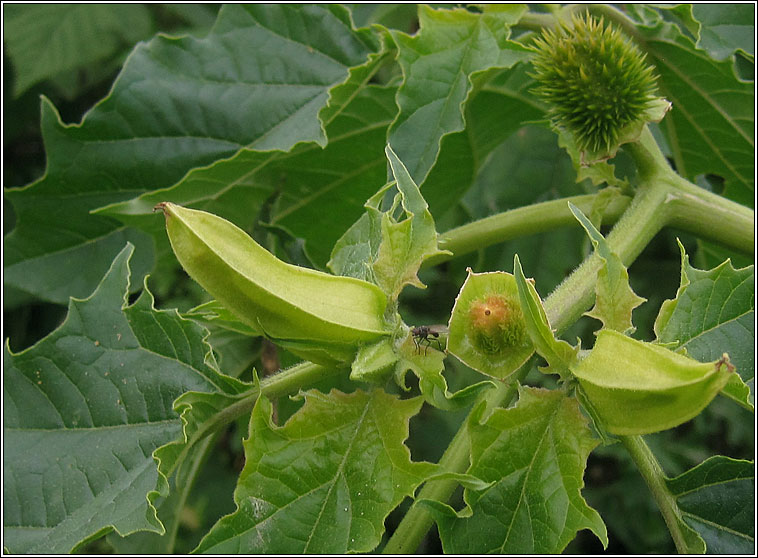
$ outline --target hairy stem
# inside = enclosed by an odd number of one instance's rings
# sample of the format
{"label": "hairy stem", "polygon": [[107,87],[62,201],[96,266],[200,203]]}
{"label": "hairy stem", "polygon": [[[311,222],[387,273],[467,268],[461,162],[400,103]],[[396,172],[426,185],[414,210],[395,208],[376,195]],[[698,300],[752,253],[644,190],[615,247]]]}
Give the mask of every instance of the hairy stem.
{"label": "hairy stem", "polygon": [[649,488],[662,514],[679,553],[684,554],[697,552],[687,542],[686,526],[682,522],[675,499],[666,486],[665,481],[665,475],[660,465],[654,455],[641,436],[621,436],[620,440],[632,458],[636,466]]}
{"label": "hairy stem", "polygon": [[[572,202],[586,214],[590,213],[599,194],[589,194],[548,201],[514,209],[484,218],[450,230],[439,236],[439,245],[441,249],[449,250],[453,254],[436,256],[425,261],[425,265],[434,265],[479,249],[515,238],[547,231],[566,226],[580,226],[568,207],[568,202]],[[608,204],[602,216],[603,224],[615,223],[627,208],[631,200],[628,196],[619,195]]]}

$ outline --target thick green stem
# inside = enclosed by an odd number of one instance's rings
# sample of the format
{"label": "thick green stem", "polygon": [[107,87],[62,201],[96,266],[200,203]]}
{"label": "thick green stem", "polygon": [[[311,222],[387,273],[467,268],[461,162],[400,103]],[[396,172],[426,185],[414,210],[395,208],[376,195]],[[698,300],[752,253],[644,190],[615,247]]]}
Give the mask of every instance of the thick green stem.
{"label": "thick green stem", "polygon": [[755,248],[754,223],[754,214],[753,210],[696,186],[685,180],[679,178],[676,182],[676,192],[672,194],[668,202],[670,206],[669,215],[669,225],[673,227],[696,235],[701,238],[717,242],[727,247],[748,255],[753,255]]}
{"label": "thick green stem", "polygon": [[[754,212],[748,208],[703,189],[681,178],[670,169],[657,148],[651,154],[646,131],[644,148],[634,144],[627,148],[641,164],[645,172],[652,173],[645,182],[649,184],[657,184],[658,194],[655,200],[665,209],[658,212],[659,221],[653,224],[658,231],[665,226],[673,227],[748,255],[754,254]],[[439,246],[452,253],[433,257],[424,262],[424,266],[435,265],[477,250],[515,238],[543,232],[566,226],[580,226],[567,206],[570,201],[586,214],[590,213],[598,194],[590,194],[549,201],[509,210],[450,230],[439,236]],[[614,224],[625,213],[631,201],[628,196],[619,196],[610,202],[603,212],[602,224]],[[625,236],[627,227],[622,227],[617,236]]]}
{"label": "thick green stem", "polygon": [[[518,208],[475,221],[441,234],[439,238],[439,245],[441,249],[449,250],[453,254],[433,257],[425,261],[425,265],[434,265],[476,250],[514,238],[543,232],[566,226],[580,226],[568,207],[569,200],[586,214],[590,213],[599,194],[590,194],[549,201]],[[602,220],[604,224],[614,223],[623,213],[631,202],[629,197],[621,195],[611,201],[604,210]]]}
{"label": "thick green stem", "polygon": [[647,484],[662,514],[676,546],[677,550],[680,554],[693,553],[687,542],[687,535],[683,530],[683,525],[675,499],[666,486],[665,481],[665,475],[660,465],[654,455],[641,436],[621,436],[620,440],[630,455],[643,478]]}

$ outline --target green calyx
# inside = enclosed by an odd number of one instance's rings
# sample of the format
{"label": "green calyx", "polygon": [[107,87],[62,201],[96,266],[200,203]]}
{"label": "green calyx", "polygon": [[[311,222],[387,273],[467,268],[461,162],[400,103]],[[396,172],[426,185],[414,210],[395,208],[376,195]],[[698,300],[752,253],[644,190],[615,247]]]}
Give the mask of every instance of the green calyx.
{"label": "green calyx", "polygon": [[519,300],[518,288],[512,274],[503,272],[473,273],[469,267],[469,274],[456,300],[449,324],[448,351],[468,366],[492,377],[503,379],[517,370],[535,351],[527,331],[525,321]]}
{"label": "green calyx", "polygon": [[612,150],[617,143],[624,127],[646,117],[644,113],[656,103],[656,80],[653,67],[646,63],[644,54],[618,30],[587,15],[583,17],[574,15],[571,25],[563,23],[553,30],[546,29],[534,44],[535,57],[532,62],[535,72],[531,75],[538,81],[538,87],[533,91],[550,105],[549,115],[556,125],[572,133],[580,149],[596,152]]}
{"label": "green calyx", "polygon": [[613,330],[603,329],[598,334],[595,346],[586,358],[571,366],[572,371],[608,431],[614,434],[627,435],[646,434],[672,428],[696,416],[724,387],[736,370],[725,353],[718,361],[703,363],[659,345],[638,341]]}
{"label": "green calyx", "polygon": [[181,207],[172,203],[164,202],[155,207],[165,213],[167,233],[173,250],[184,270],[219,302],[252,331],[262,334],[296,354],[320,364],[332,364],[336,362],[350,362],[361,345],[379,340],[392,334],[383,320],[387,297],[376,285],[355,278],[331,275],[285,263],[259,245],[245,232],[226,220],[206,212]]}

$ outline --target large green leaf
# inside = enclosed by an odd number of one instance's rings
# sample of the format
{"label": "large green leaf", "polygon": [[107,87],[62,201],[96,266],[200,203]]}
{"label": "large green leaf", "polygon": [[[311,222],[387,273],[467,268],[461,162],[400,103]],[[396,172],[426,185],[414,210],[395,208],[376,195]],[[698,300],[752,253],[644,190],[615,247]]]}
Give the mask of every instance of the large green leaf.
{"label": "large green leaf", "polygon": [[426,6],[419,6],[420,31],[414,36],[392,32],[399,49],[398,60],[403,70],[404,81],[399,90],[397,99],[400,112],[390,131],[389,141],[399,158],[405,162],[411,176],[416,183],[422,184],[437,160],[443,136],[463,130],[465,126],[463,108],[472,89],[472,75],[494,67],[509,67],[527,57],[527,50],[519,44],[508,40],[511,25],[518,21],[527,7],[519,5],[491,8],[479,14],[459,8],[435,10]]}
{"label": "large green leaf", "polygon": [[699,270],[690,265],[689,258],[680,243],[682,261],[681,268],[681,282],[675,299],[664,302],[655,323],[657,341],[663,343],[673,343],[675,347],[683,347],[691,357],[702,362],[717,360],[724,352],[728,354],[742,380],[748,384],[751,394],[740,394],[738,386],[727,386],[724,393],[749,406],[754,400],[755,356],[754,307],[754,266],[735,270],[729,260],[710,270]]}
{"label": "large green leaf", "polygon": [[463,495],[468,507],[462,512],[457,513],[447,505],[427,501],[437,522],[444,551],[455,554],[537,554],[560,553],[581,529],[591,529],[607,547],[606,529],[598,513],[587,505],[581,494],[584,470],[589,452],[597,445],[575,399],[566,397],[563,392],[521,387],[519,403],[511,409],[498,409],[482,422],[482,407],[473,415],[468,425],[471,438],[471,466],[468,473],[486,482],[494,482],[490,488],[478,491],[466,490]]}
{"label": "large green leaf", "polygon": [[713,456],[692,469],[673,479],[667,479],[666,484],[677,500],[677,504],[685,522],[698,532],[706,543],[708,554],[751,554],[755,548],[755,463],[750,461],[736,460],[722,456]]}
{"label": "large green leaf", "polygon": [[360,88],[352,91],[345,107],[327,123],[326,131],[329,142],[325,148],[314,142],[299,146],[289,153],[243,149],[235,156],[203,168],[194,169],[172,187],[146,193],[132,200],[105,208],[102,212],[115,216],[126,223],[148,230],[162,223],[152,215],[155,204],[167,200],[217,214],[248,230],[258,217],[261,208],[273,194],[280,193],[273,211],[272,222],[305,239],[307,252],[319,265],[325,264],[334,243],[361,214],[365,202],[385,180],[386,176],[386,130],[395,114],[394,95],[395,89],[366,84],[367,75],[361,75]]}
{"label": "large green leaf", "polygon": [[[25,188],[6,192],[17,214],[17,227],[5,240],[5,283],[53,302],[65,302],[68,295],[83,296],[91,292],[126,238],[133,240],[135,235],[112,218],[88,213],[93,209],[135,197],[142,192],[174,184],[191,169],[234,155],[241,148],[288,150],[298,142],[312,141],[324,146],[326,139],[319,113],[327,104],[330,89],[346,80],[349,68],[363,64],[377,43],[370,31],[353,31],[347,10],[341,6],[317,5],[225,5],[211,33],[205,39],[157,37],[133,50],[110,95],[88,113],[80,126],[64,126],[49,102],[42,102],[42,131],[49,157],[46,176]],[[150,254],[149,241],[143,238],[141,249]],[[150,262],[142,262],[141,271],[149,270]]]}
{"label": "large green leaf", "polygon": [[15,71],[14,94],[18,96],[35,83],[85,66],[90,63],[111,57],[120,50],[148,37],[152,29],[152,23],[147,7],[139,4],[107,4],[84,3],[80,4],[12,4],[4,7],[4,40]]}
{"label": "large green leaf", "polygon": [[718,60],[723,60],[732,56],[739,50],[754,57],[754,33],[755,7],[748,3],[696,3],[694,4],[681,4],[665,8],[676,14],[684,26],[697,40],[697,47],[706,50],[711,58]]}
{"label": "large green leaf", "polygon": [[311,553],[334,554],[371,551],[381,540],[386,516],[428,476],[438,469],[432,464],[411,462],[409,449],[402,444],[408,434],[408,420],[419,411],[420,398],[401,400],[380,390],[344,394],[334,390],[327,395],[314,390],[304,393],[305,405],[280,428],[272,423],[270,402],[263,396],[257,402],[250,420],[250,438],[244,443],[246,460],[235,495],[238,510],[218,522],[197,548],[197,552],[254,554],[259,553],[290,554]]}
{"label": "large green leaf", "polygon": [[754,85],[740,80],[736,75],[734,65],[730,60],[719,61],[710,57],[708,52],[701,50],[672,23],[665,23],[660,18],[647,25],[637,25],[650,61],[655,64],[661,93],[674,107],[663,121],[662,126],[673,153],[678,172],[692,181],[700,174],[715,174],[724,178],[727,196],[747,205],[752,205],[754,196]]}
{"label": "large green leaf", "polygon": [[703,4],[697,3],[692,6],[693,14],[701,24],[698,46],[708,51],[712,57],[721,60],[731,56],[739,49],[753,57],[755,46],[755,6],[748,3],[721,3]]}
{"label": "large green leaf", "polygon": [[151,502],[167,488],[165,477],[159,476],[152,452],[182,435],[182,424],[172,402],[185,391],[237,390],[239,383],[216,372],[204,328],[180,317],[175,311],[157,311],[152,308],[152,297],[146,290],[134,304],[128,307],[129,261],[134,247],[128,246],[122,250],[92,296],[84,300],[71,300],[67,320],[54,332],[29,349],[14,355],[5,348],[3,388],[4,444],[4,544],[12,553],[66,553],[84,541],[114,529],[123,535],[139,530],[164,531]]}

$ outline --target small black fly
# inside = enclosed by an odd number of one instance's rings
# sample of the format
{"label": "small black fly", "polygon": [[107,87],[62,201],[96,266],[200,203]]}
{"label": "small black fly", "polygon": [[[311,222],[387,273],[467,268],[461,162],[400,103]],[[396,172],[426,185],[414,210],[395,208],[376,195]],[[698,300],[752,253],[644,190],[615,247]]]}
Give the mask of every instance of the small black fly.
{"label": "small black fly", "polygon": [[447,333],[447,328],[441,325],[437,326],[419,326],[411,328],[411,333],[417,353],[421,354],[421,347],[423,343],[427,343],[424,347],[424,355],[426,355],[427,347],[432,346],[432,341],[436,342],[439,350],[442,351],[441,344],[439,338],[440,334]]}

